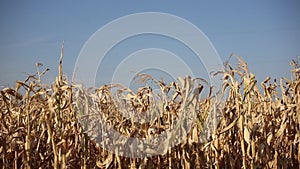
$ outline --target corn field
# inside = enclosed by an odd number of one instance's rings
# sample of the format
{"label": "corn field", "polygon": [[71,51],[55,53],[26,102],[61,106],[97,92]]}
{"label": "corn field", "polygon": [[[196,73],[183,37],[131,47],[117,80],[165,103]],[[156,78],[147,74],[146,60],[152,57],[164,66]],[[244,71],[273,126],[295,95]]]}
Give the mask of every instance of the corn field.
{"label": "corn field", "polygon": [[[0,91],[0,108],[1,112],[0,125],[0,165],[2,169],[11,168],[120,168],[258,168],[300,168],[300,67],[299,60],[290,61],[292,78],[272,79],[268,76],[263,82],[258,82],[253,74],[248,70],[247,64],[238,56],[239,63],[233,65],[229,61],[224,63],[224,71],[216,72],[224,77],[220,91],[224,99],[216,100],[211,93],[217,89],[210,86],[204,79],[182,78],[178,78],[178,81],[167,84],[148,75],[140,75],[143,81],[150,80],[159,86],[160,95],[156,95],[149,86],[142,87],[136,92],[120,85],[105,85],[95,89],[85,89],[79,84],[72,84],[62,73],[62,57],[60,57],[59,73],[55,81],[51,84],[43,84],[41,78],[48,70],[40,71],[23,81],[17,81],[14,88],[5,88]],[[95,112],[100,112],[108,123],[117,131],[128,137],[146,138],[157,135],[171,127],[184,107],[196,115],[190,131],[179,145],[164,149],[160,155],[138,158],[120,156],[106,150],[92,138],[97,137],[97,133],[88,133],[85,129],[84,120],[79,120],[79,116]],[[141,123],[133,122],[124,117],[119,110],[129,113],[134,112],[139,115],[145,112],[158,113],[161,118],[154,118],[150,123]],[[207,128],[204,124],[213,112],[217,112],[219,121],[212,132],[203,137],[201,133],[205,133]],[[204,88],[210,91],[205,97],[199,97]],[[142,147],[141,150],[147,151],[147,147]],[[37,68],[41,68],[41,64],[36,64]],[[117,98],[119,102],[112,102]],[[176,139],[175,135],[169,139]],[[112,88],[116,89],[113,94]]]}

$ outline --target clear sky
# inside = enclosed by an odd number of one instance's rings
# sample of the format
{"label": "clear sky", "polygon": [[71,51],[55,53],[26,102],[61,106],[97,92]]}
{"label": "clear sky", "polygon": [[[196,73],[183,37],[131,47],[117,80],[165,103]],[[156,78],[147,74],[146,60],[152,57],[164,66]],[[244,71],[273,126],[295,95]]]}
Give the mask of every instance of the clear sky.
{"label": "clear sky", "polygon": [[[122,16],[140,12],[162,12],[178,16],[187,20],[195,25],[206,34],[215,47],[221,58],[224,62],[232,52],[243,57],[248,64],[250,71],[255,73],[258,80],[262,80],[269,76],[278,78],[283,77],[290,77],[290,71],[289,61],[300,55],[300,1],[296,0],[281,1],[277,0],[262,1],[258,0],[244,1],[233,0],[223,1],[160,1],[156,0],[90,1],[75,1],[71,0],[61,1],[18,1],[0,1],[0,86],[13,85],[16,80],[23,80],[27,77],[25,73],[35,73],[35,62],[42,62],[50,71],[43,80],[47,82],[52,81],[57,73],[58,60],[62,41],[65,40],[64,73],[70,77],[72,75],[77,56],[85,43],[93,33],[106,24]],[[143,37],[151,41],[157,37]],[[132,43],[140,44],[138,37]],[[110,73],[103,72],[103,76],[110,76]],[[110,61],[118,60],[111,56]],[[199,71],[204,69],[199,67]],[[193,66],[192,62],[189,66]]]}

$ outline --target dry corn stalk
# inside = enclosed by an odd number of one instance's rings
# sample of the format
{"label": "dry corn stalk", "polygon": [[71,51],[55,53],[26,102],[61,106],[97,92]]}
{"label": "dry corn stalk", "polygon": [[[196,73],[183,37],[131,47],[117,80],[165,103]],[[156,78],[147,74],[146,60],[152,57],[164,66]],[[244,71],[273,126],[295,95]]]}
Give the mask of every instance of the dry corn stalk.
{"label": "dry corn stalk", "polygon": [[[37,74],[28,76],[26,80],[17,82],[15,88],[6,88],[0,91],[0,109],[1,113],[0,124],[0,167],[5,168],[131,168],[271,168],[298,168],[300,163],[300,87],[299,64],[297,60],[291,61],[293,78],[282,78],[278,81],[269,77],[259,84],[255,79],[255,75],[249,72],[246,63],[239,57],[239,65],[235,68],[227,62],[225,64],[223,91],[225,99],[223,103],[224,107],[220,110],[214,108],[214,98],[210,95],[202,99],[198,96],[205,87],[211,89],[204,81],[188,78],[179,78],[178,82],[173,82],[168,85],[148,75],[141,75],[142,80],[152,80],[160,90],[155,93],[150,86],[145,86],[139,89],[137,93],[120,85],[107,85],[94,90],[83,89],[79,84],[69,84],[62,72],[62,54],[61,56],[58,76],[51,86],[42,84],[41,77],[48,69],[39,73],[42,64],[37,64]],[[113,126],[116,130],[124,135],[133,137],[146,138],[157,135],[169,128],[175,123],[184,108],[196,113],[195,122],[184,140],[178,145],[166,149],[165,154],[156,156],[133,159],[116,155],[104,149],[93,140],[94,132],[88,133],[86,129],[92,125],[77,121],[79,117],[94,120],[91,116],[83,116],[89,112],[101,112],[105,118],[104,122]],[[220,122],[209,138],[202,137],[206,130],[204,124],[212,111],[217,111],[221,113]],[[151,123],[140,123],[134,122],[134,116],[130,120],[123,115],[130,115],[143,116],[147,111],[150,116]],[[177,124],[177,130],[183,132],[186,130]],[[111,88],[117,88],[116,93],[112,92]],[[179,136],[174,135],[169,138],[175,139]],[[118,98],[118,102],[113,101]],[[146,151],[151,151],[145,147]]]}

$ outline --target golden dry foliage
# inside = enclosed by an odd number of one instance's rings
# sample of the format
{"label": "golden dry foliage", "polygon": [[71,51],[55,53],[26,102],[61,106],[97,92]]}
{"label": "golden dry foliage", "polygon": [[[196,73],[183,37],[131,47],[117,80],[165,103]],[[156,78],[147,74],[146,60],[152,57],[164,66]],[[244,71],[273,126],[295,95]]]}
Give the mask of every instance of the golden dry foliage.
{"label": "golden dry foliage", "polygon": [[[278,81],[269,77],[259,84],[255,79],[255,75],[249,72],[246,64],[240,57],[238,66],[234,69],[228,62],[224,64],[225,71],[221,72],[224,76],[222,91],[225,98],[221,104],[211,95],[213,88],[209,87],[204,79],[178,78],[178,82],[173,82],[168,85],[147,75],[140,75],[142,80],[151,80],[160,87],[160,94],[155,94],[149,86],[144,86],[135,93],[129,89],[120,85],[107,85],[94,90],[86,90],[76,84],[69,84],[67,80],[62,74],[62,56],[61,56],[58,76],[50,87],[41,83],[41,75],[47,71],[40,73],[38,69],[37,74],[29,77],[24,81],[16,81],[16,88],[6,88],[0,91],[0,108],[1,112],[0,125],[0,168],[121,168],[298,168],[300,163],[300,73],[298,61],[292,61],[292,79],[282,78]],[[101,112],[105,118],[105,122],[112,125],[119,132],[127,136],[143,138],[154,136],[170,128],[183,110],[196,114],[195,122],[182,143],[174,147],[163,150],[163,155],[141,158],[131,158],[119,156],[104,150],[93,140],[94,134],[97,138],[97,133],[84,132],[83,128],[88,128],[84,121],[78,122],[79,115],[95,120],[90,116],[83,116],[92,112]],[[144,112],[157,113],[161,118],[153,118],[152,122],[146,123],[137,123],[123,117],[123,113],[128,114],[133,112],[140,115]],[[220,122],[209,138],[202,137],[201,133],[205,132],[204,123],[212,112],[220,112],[218,118]],[[203,88],[208,88],[210,92],[207,97],[200,99],[200,95]],[[183,127],[179,126],[180,132],[185,132]],[[116,88],[116,92],[112,93],[112,88]],[[177,139],[175,135],[168,139]],[[147,147],[142,147],[144,151],[148,151]],[[37,68],[41,67],[41,64],[36,64]],[[119,102],[113,102],[116,98]]]}

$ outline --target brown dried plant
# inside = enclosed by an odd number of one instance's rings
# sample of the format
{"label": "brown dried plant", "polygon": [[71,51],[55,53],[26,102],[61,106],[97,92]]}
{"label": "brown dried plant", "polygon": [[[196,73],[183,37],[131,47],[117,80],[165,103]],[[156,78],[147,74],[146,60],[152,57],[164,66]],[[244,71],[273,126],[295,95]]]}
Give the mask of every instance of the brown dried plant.
{"label": "brown dried plant", "polygon": [[[224,78],[222,89],[225,99],[220,107],[211,94],[213,89],[204,79],[182,78],[168,85],[148,75],[139,75],[142,81],[152,80],[158,87],[160,93],[155,93],[150,86],[141,87],[136,93],[121,85],[105,85],[93,90],[84,89],[80,84],[70,84],[62,72],[62,65],[63,47],[59,67],[59,74],[51,86],[42,84],[41,77],[48,69],[40,73],[41,64],[37,64],[37,74],[29,76],[25,81],[17,81],[15,88],[6,88],[0,91],[0,108],[1,112],[0,125],[0,167],[5,168],[298,168],[300,163],[300,87],[299,64],[297,60],[291,61],[293,79],[282,78],[278,81],[269,77],[259,84],[255,78],[255,75],[250,72],[242,58],[238,57],[239,63],[236,68],[226,62],[222,73]],[[180,131],[188,134],[181,143],[171,148],[162,145],[163,154],[150,157],[134,158],[119,156],[104,149],[94,140],[99,133],[89,130],[96,118],[91,115],[100,113],[105,120],[97,122],[109,124],[117,131],[128,137],[148,138],[157,135],[171,127],[177,120],[184,109],[196,115],[190,131],[186,131],[184,127],[178,125]],[[216,111],[220,114],[219,118],[220,122],[216,127],[210,137],[203,137],[207,129],[204,125],[211,113]],[[135,122],[127,117],[143,116],[146,111],[150,117],[152,122]],[[199,97],[204,88],[208,88],[210,92],[205,98]],[[116,143],[105,143],[108,145],[112,144],[126,146],[116,141]],[[141,151],[149,151],[145,145]],[[178,139],[176,135],[169,139]]]}

